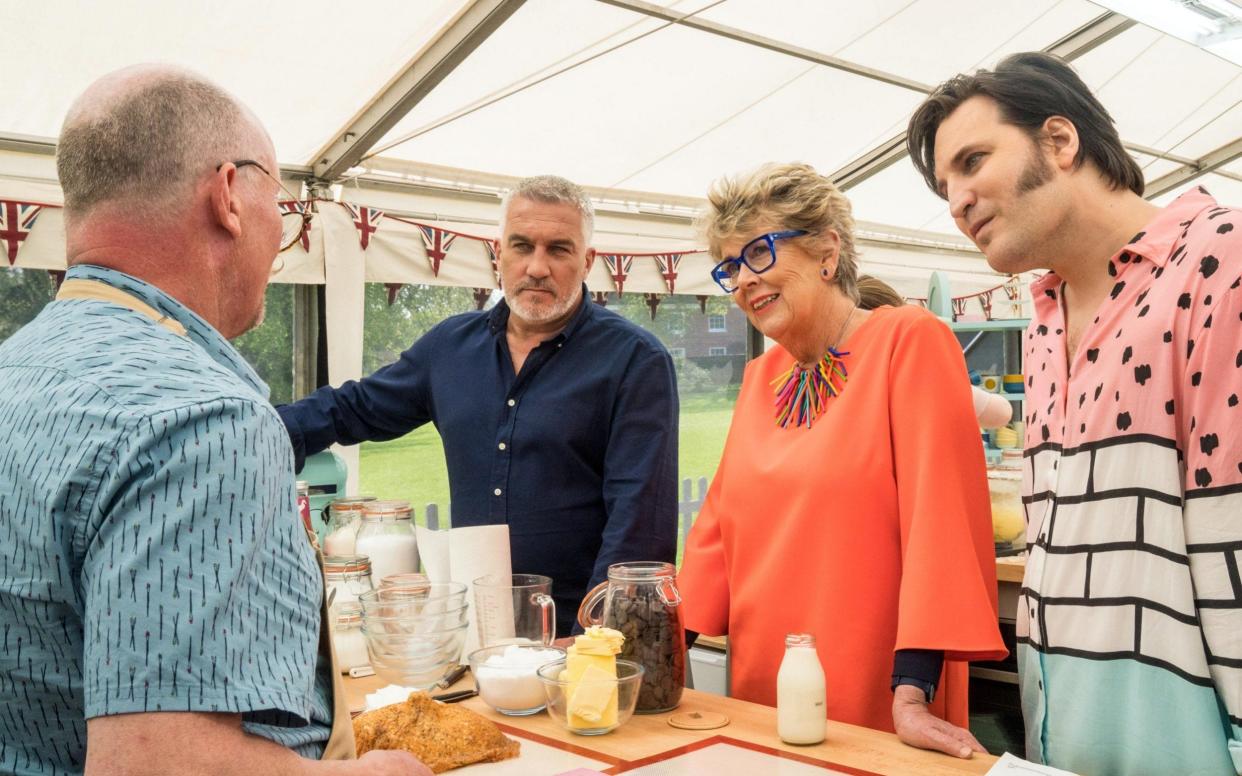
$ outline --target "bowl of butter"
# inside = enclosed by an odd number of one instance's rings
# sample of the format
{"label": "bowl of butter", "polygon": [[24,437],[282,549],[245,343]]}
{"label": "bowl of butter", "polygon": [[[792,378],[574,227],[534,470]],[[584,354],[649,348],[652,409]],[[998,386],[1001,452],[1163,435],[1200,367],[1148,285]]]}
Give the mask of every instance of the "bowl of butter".
{"label": "bowl of butter", "polygon": [[565,659],[545,664],[536,670],[547,700],[548,713],[569,731],[581,735],[600,735],[610,732],[626,722],[633,714],[641,687],[644,668],[635,662],[616,659],[625,637],[616,630],[594,626],[577,636],[573,645],[567,647]]}

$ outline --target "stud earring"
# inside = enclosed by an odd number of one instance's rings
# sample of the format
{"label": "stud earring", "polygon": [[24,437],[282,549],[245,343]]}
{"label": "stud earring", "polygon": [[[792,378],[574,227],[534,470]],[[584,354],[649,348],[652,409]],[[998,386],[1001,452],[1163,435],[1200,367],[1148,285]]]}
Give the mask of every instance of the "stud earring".
{"label": "stud earring", "polygon": [[830,275],[827,269],[822,269],[821,272],[822,276],[826,278]]}

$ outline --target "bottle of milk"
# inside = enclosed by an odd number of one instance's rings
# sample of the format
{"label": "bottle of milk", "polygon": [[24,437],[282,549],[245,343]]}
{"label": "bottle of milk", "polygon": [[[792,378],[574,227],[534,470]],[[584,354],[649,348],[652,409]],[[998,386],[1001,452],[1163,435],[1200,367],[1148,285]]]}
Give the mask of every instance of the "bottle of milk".
{"label": "bottle of milk", "polygon": [[785,639],[786,651],[777,675],[777,703],[778,735],[785,743],[803,745],[816,744],[824,740],[826,727],[826,707],[825,676],[817,654],[814,635],[808,634],[788,634]]}

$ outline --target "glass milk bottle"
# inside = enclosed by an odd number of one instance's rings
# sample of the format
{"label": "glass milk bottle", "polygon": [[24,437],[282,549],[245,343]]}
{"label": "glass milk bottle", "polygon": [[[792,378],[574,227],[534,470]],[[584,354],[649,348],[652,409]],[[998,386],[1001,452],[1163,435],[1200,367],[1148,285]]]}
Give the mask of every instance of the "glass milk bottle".
{"label": "glass milk bottle", "polygon": [[816,744],[824,740],[826,725],[826,705],[825,676],[817,654],[814,635],[808,634],[788,634],[785,639],[786,651],[777,675],[777,705],[778,735],[785,743],[803,745]]}
{"label": "glass milk bottle", "polygon": [[356,553],[367,556],[370,560],[373,579],[382,581],[392,575],[418,572],[419,561],[410,505],[407,501],[389,500],[378,500],[365,504],[356,540]]}

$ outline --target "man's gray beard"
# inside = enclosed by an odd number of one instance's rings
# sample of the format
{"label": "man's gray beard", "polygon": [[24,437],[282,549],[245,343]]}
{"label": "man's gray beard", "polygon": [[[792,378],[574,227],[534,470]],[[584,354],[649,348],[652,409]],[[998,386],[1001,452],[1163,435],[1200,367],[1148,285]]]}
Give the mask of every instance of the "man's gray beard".
{"label": "man's gray beard", "polygon": [[577,291],[562,303],[559,300],[550,306],[541,306],[538,311],[532,310],[531,306],[517,299],[517,294],[511,295],[507,290],[505,294],[506,301],[511,310],[516,313],[521,320],[533,323],[543,323],[555,320],[564,316],[576,306],[580,298],[581,285]]}

